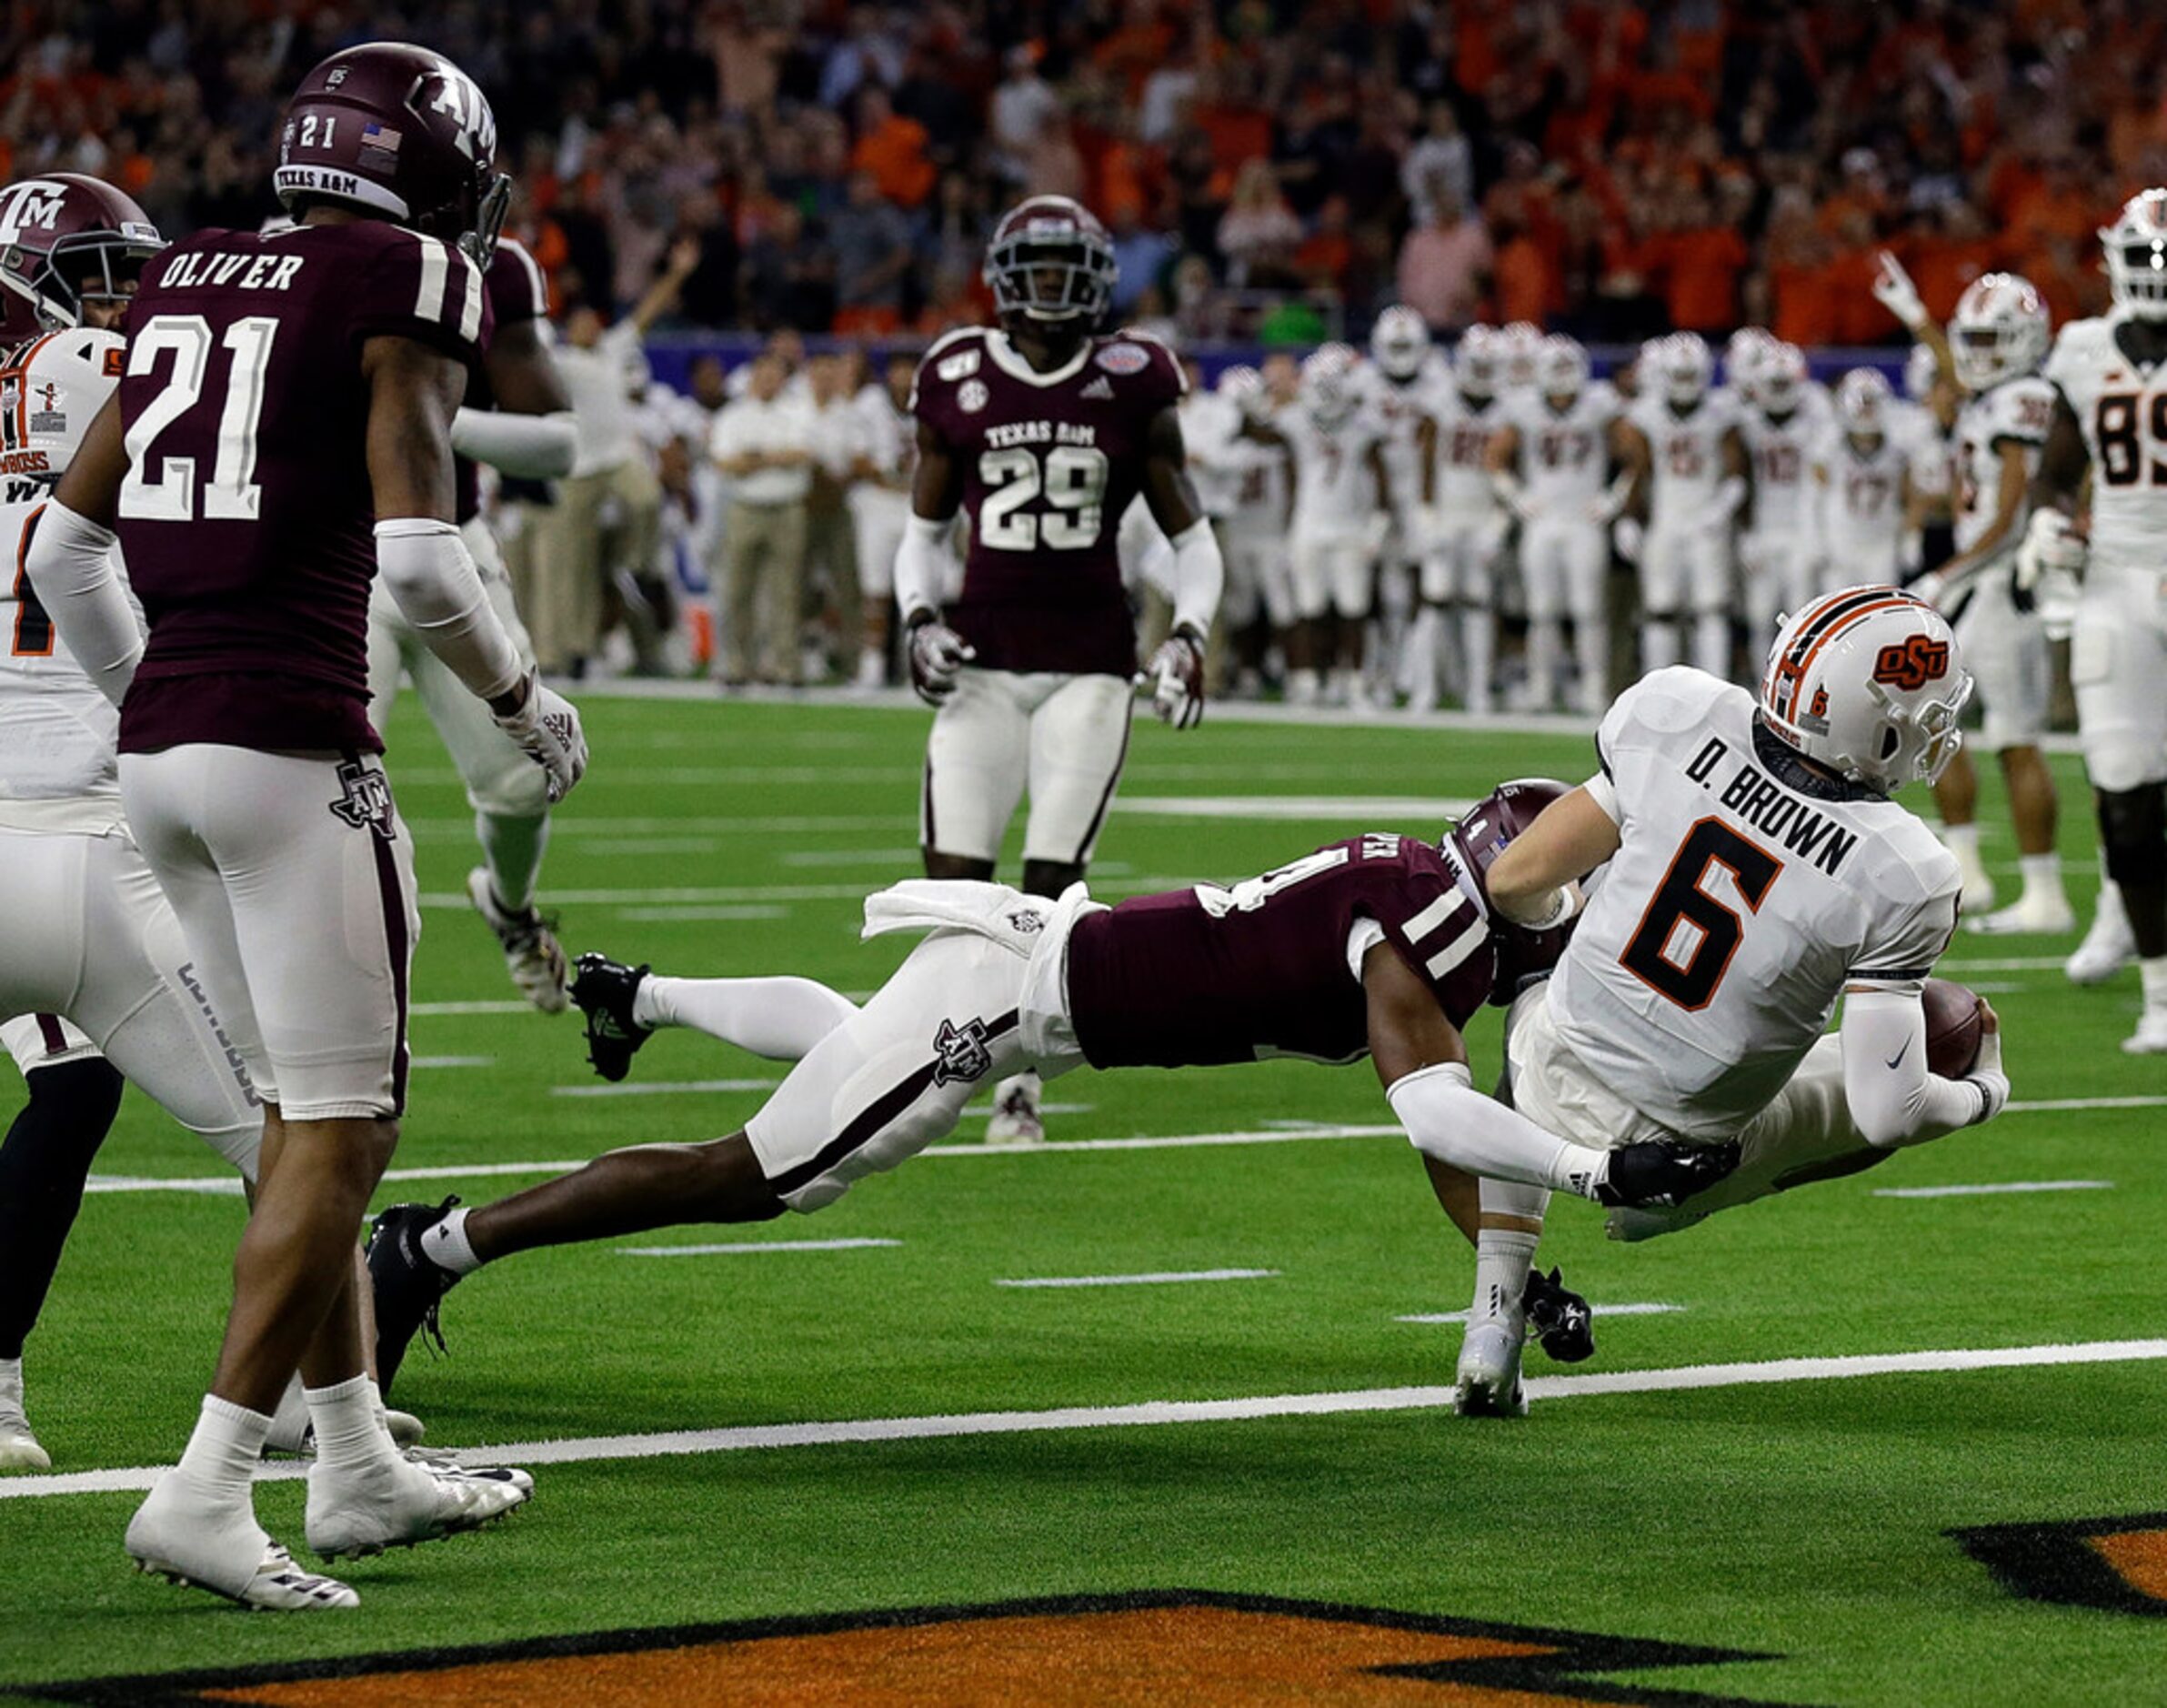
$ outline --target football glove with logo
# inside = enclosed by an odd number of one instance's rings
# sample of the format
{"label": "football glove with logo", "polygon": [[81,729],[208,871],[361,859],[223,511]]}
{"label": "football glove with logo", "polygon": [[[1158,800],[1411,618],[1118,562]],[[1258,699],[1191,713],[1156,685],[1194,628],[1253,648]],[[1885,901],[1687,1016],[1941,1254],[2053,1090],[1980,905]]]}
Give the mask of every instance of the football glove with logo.
{"label": "football glove with logo", "polygon": [[1205,656],[1203,640],[1188,628],[1178,628],[1161,643],[1135,678],[1137,689],[1149,692],[1157,716],[1172,728],[1184,730],[1194,728],[1202,718],[1205,698],[1203,681]]}
{"label": "football glove with logo", "polygon": [[960,668],[976,657],[975,649],[956,631],[930,613],[920,611],[911,618],[908,655],[914,690],[928,704],[938,706],[954,691]]}
{"label": "football glove with logo", "polygon": [[548,798],[552,803],[561,800],[581,779],[587,765],[588,749],[576,708],[561,695],[540,682],[537,673],[530,672],[521,688],[515,690],[517,703],[506,704],[512,697],[490,704],[495,721],[546,774]]}

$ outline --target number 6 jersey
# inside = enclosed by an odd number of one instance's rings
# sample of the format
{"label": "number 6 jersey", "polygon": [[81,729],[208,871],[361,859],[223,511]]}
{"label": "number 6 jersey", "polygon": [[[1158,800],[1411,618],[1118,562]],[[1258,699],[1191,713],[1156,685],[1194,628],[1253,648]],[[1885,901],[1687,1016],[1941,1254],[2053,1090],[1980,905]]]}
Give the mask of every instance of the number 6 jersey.
{"label": "number 6 jersey", "polygon": [[1118,524],[1140,489],[1149,424],[1181,397],[1186,385],[1173,355],[1154,337],[1130,331],[1088,339],[1069,362],[1049,372],[1037,372],[998,329],[966,328],[950,334],[929,348],[918,369],[909,410],[947,445],[964,469],[963,509],[971,532],[963,588],[947,618],[976,649],[978,668],[1010,671],[1129,675],[1137,668],[1134,636],[1116,549]]}
{"label": "number 6 jersey", "polygon": [[365,343],[377,336],[408,338],[474,365],[491,330],[481,270],[450,244],[377,220],[299,226],[273,236],[211,229],[174,246],[147,265],[130,316],[128,356],[118,395],[131,466],[118,495],[118,529],[132,583],[150,622],[146,652],[121,710],[121,752],[208,742],[264,750],[381,751],[366,717],[366,614],[375,562],[373,496],[366,444],[371,397],[361,366]]}
{"label": "number 6 jersey", "polygon": [[1778,1093],[1825,1029],[1847,984],[1916,989],[1952,936],[1961,882],[1954,859],[1913,813],[1888,798],[1811,770],[1760,722],[1749,692],[1682,666],[1653,672],[1617,699],[1598,731],[1599,755],[1615,797],[1621,839],[1554,974],[1549,1004],[1561,1036],[1600,1080],[1659,1124],[1690,1138],[1732,1136]]}

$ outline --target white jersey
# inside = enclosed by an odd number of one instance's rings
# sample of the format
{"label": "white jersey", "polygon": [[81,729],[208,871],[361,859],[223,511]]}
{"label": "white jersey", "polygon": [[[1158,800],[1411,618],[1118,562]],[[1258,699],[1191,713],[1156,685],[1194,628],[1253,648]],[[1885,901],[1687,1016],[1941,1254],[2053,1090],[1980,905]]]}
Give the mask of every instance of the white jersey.
{"label": "white jersey", "polygon": [[[2023,447],[2027,479],[2036,469],[2052,410],[2053,388],[2046,379],[2034,376],[2007,380],[1967,399],[1960,409],[1955,430],[1955,467],[1957,481],[1953,539],[1959,552],[1968,552],[1991,530],[1999,508],[2002,445],[2012,440]],[[2025,532],[2027,505],[2023,505],[1985,568],[1998,570],[2011,564]]]}
{"label": "white jersey", "polygon": [[1194,387],[1183,395],[1175,407],[1182,432],[1188,470],[1200,508],[1207,517],[1222,521],[1232,514],[1239,499],[1242,473],[1241,462],[1235,453],[1242,423],[1239,407],[1229,397]]}
{"label": "white jersey", "polygon": [[2069,321],[2061,330],[2042,371],[2042,378],[2061,390],[2082,433],[2092,472],[2090,505],[2090,563],[2105,568],[2157,571],[2167,564],[2167,364],[2143,368],[2123,353],[2117,341],[2120,315]]}
{"label": "white jersey", "polygon": [[1507,410],[1507,424],[1515,429],[1518,440],[1518,468],[1529,507],[1540,517],[1576,520],[1590,519],[1590,508],[1604,491],[1609,477],[1609,432],[1620,409],[1617,397],[1606,382],[1590,382],[1562,411],[1545,397],[1523,393]]}
{"label": "white jersey", "polygon": [[1420,434],[1422,422],[1434,418],[1439,395],[1450,387],[1450,370],[1440,356],[1433,351],[1415,375],[1405,381],[1397,381],[1372,365],[1356,370],[1361,407],[1371,417],[1385,468],[1389,501],[1397,516],[1406,517],[1421,502]]}
{"label": "white jersey", "polygon": [[1904,497],[1912,463],[1909,451],[1893,435],[1884,434],[1874,449],[1862,451],[1848,435],[1837,434],[1824,444],[1814,464],[1820,497],[1820,530],[1824,554],[1837,564],[1854,558],[1863,563],[1882,563],[1900,541],[1906,524]]}
{"label": "white jersey", "polygon": [[1434,417],[1437,423],[1434,501],[1440,511],[1459,524],[1485,522],[1495,515],[1499,504],[1487,470],[1486,458],[1490,442],[1506,420],[1510,407],[1504,395],[1475,396],[1448,385],[1435,400]]}
{"label": "white jersey", "polygon": [[1699,670],[1675,666],[1650,674],[1616,700],[1599,729],[1598,750],[1616,799],[1621,839],[1555,972],[1549,1002],[1560,1034],[1598,1079],[1663,1128],[1708,1140],[1734,1135],[1776,1096],[1824,1031],[1847,983],[1911,987],[1927,977],[1953,933],[1961,881],[1953,858],[1908,809],[1860,787],[1827,781],[1759,726],[1752,695]]}
{"label": "white jersey", "polygon": [[1294,532],[1317,537],[1359,537],[1378,508],[1378,491],[1369,454],[1378,443],[1376,421],[1358,407],[1332,423],[1319,418],[1306,400],[1299,400],[1275,416],[1274,423],[1287,441],[1295,467]]}
{"label": "white jersey", "polygon": [[1230,536],[1249,540],[1283,542],[1289,531],[1290,479],[1289,453],[1282,447],[1245,437],[1236,437],[1227,450],[1228,460],[1234,480],[1234,500],[1225,524]]}
{"label": "white jersey", "polygon": [[1938,497],[1949,493],[1951,477],[1951,450],[1948,435],[1928,406],[1913,399],[1891,399],[1887,412],[1889,439],[1906,453],[1912,487],[1918,492]]}
{"label": "white jersey", "polygon": [[25,527],[32,513],[45,500],[121,374],[125,342],[115,333],[82,328],[55,333],[0,356],[0,537],[7,567],[0,575],[0,827],[102,831],[122,823],[115,756],[118,714],[68,653],[19,568]]}
{"label": "white jersey", "polygon": [[1693,524],[1711,506],[1724,475],[1722,444],[1736,420],[1727,404],[1711,392],[1682,417],[1661,397],[1644,395],[1630,407],[1627,416],[1648,439],[1650,462],[1650,527],[1657,529]]}
{"label": "white jersey", "polygon": [[1747,454],[1751,480],[1753,533],[1771,538],[1794,537],[1804,523],[1811,497],[1811,470],[1815,457],[1832,427],[1825,393],[1815,387],[1803,389],[1796,407],[1780,422],[1758,408],[1745,409],[1739,417],[1739,427]]}

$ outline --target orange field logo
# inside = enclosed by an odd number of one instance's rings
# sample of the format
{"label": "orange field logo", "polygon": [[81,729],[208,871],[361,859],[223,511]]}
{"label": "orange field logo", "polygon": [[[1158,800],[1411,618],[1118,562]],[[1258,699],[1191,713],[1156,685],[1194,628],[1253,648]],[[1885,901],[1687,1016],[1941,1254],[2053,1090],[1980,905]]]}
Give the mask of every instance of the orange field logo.
{"label": "orange field logo", "polygon": [[2132,1515],[2054,1522],[2007,1524],[1955,1530],[1950,1532],[1972,1558],[1986,1565],[2004,1589],[2025,1599],[2155,1617],[2167,1617],[2167,1511]]}
{"label": "orange field logo", "polygon": [[1683,1703],[1711,1708],[1748,1708],[1747,1700],[1599,1681],[1621,1673],[1776,1658],[1735,1651],[1257,1596],[1169,1591],[747,1621],[735,1623],[544,1638],[527,1643],[35,1686],[34,1696],[78,1703],[277,1704],[286,1708],[366,1708],[425,1702],[436,1708],[536,1703],[607,1703],[612,1708],[697,1703],[868,1702],[884,1703],[1179,1702],[1187,1708],[1269,1700],[1532,1708],[1532,1704]]}

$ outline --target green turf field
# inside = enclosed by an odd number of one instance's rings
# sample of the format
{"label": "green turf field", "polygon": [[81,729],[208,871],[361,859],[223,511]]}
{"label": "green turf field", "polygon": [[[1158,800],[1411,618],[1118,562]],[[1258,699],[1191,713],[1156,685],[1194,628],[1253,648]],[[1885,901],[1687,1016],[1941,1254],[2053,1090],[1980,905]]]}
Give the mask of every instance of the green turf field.
{"label": "green turf field", "polygon": [[[0,1684],[20,1684],[717,1622],[1150,1592],[1208,1591],[1745,1653],[1763,1659],[1550,1676],[1545,1698],[1983,1704],[2167,1702],[2167,1297],[2158,1282],[2167,1066],[2122,1056],[2136,981],[2078,991],[2059,974],[2063,941],[1962,939],[1944,971],[1986,990],[2003,1017],[2017,1107],[1998,1124],[1642,1248],[1608,1246],[1590,1206],[1559,1203],[1545,1254],[1601,1304],[1675,1307],[1599,1321],[1602,1350],[1516,1423],[1461,1422],[1419,1392],[1450,1382],[1459,1329],[1402,1319],[1463,1308],[1472,1268],[1404,1141],[1384,1133],[1287,1136],[1390,1120],[1370,1071],[1277,1064],[1185,1074],[1073,1075],[1052,1087],[1055,1139],[1247,1133],[1227,1145],[928,1155],[819,1214],[744,1231],[678,1230],[625,1246],[855,1240],[848,1248],[656,1258],[601,1246],[536,1253],[476,1277],[447,1301],[448,1360],[416,1351],[396,1393],[445,1445],[1281,1396],[1330,1396],[1309,1414],[1159,1421],[629,1457],[605,1442],[539,1469],[537,1500],[496,1532],[351,1567],[358,1614],[256,1620],[129,1572],[119,1545],[133,1492],[0,1499]],[[859,896],[912,868],[920,712],[593,698],[594,771],[559,821],[546,876],[568,943],[691,973],[799,971],[854,992],[875,987],[907,945],[857,942]],[[707,1138],[741,1125],[778,1069],[683,1033],[651,1043],[623,1095],[596,1095],[576,1021],[513,1010],[495,945],[462,900],[472,841],[449,765],[409,704],[393,730],[393,779],[418,840],[426,929],[416,961],[413,1108],[396,1168],[556,1162],[639,1140]],[[1431,808],[1514,774],[1589,769],[1585,738],[1219,722],[1188,737],[1141,725],[1096,870],[1101,894],[1246,876],[1360,828],[1436,832]],[[90,1197],[27,1362],[32,1415],[61,1473],[156,1463],[178,1452],[212,1362],[241,1203],[230,1195],[131,1189]],[[1811,1366],[1684,1391],[1602,1392],[1594,1375],[1746,1362],[2112,1341],[2096,1362],[1811,1378]],[[1237,1683],[1228,1698],[1503,1700],[1370,1667],[1421,1664],[1445,1625],[1412,1621],[1364,1639],[1308,1683]],[[2069,1532],[2028,1555],[2122,1608],[2021,1600],[1950,1532],[2153,1514],[2116,1543]],[[1148,1666],[1106,1681],[1058,1633],[1028,1655],[1033,1695],[1079,1701],[1205,1695]],[[213,1161],[133,1093],[99,1173],[146,1181],[213,1174]],[[715,1653],[694,1700],[767,1700],[751,1643]],[[2092,838],[2076,763],[2060,759],[2072,892],[2089,909]],[[1260,1604],[1239,1603],[1229,1656],[1265,1668],[1295,1652]],[[1219,1281],[1020,1290],[998,1281],[1225,1270],[1270,1272]],[[532,1181],[525,1175],[386,1185],[378,1201],[456,1191],[475,1201]],[[2006,1194],[1890,1198],[1890,1188],[2072,1181],[2111,1185]],[[272,1530],[299,1546],[301,1485],[283,1481],[258,1498]],[[2013,885],[2013,853],[1989,778],[1989,859]],[[1221,1666],[1209,1631],[1149,1664]],[[931,1660],[881,1687],[938,1695]],[[873,1691],[874,1673],[830,1671],[834,1700]],[[1197,817],[1182,801],[1306,800]],[[1474,1039],[1479,1080],[1498,1062],[1494,1014]],[[996,1624],[1028,1648],[1041,1624]],[[1635,1658],[1596,1643],[1590,1667]]]}

